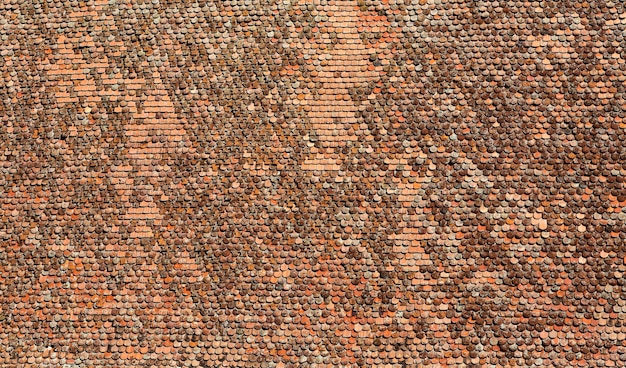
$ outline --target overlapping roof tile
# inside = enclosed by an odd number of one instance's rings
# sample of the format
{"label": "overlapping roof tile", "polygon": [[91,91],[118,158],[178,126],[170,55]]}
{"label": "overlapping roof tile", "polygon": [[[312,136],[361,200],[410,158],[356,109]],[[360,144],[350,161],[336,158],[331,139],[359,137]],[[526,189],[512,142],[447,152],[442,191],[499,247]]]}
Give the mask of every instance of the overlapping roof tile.
{"label": "overlapping roof tile", "polygon": [[2,0],[0,8],[0,367],[311,367],[502,366],[609,367],[626,365],[625,227],[626,97],[626,13],[621,1],[310,0],[106,0],[30,1]]}

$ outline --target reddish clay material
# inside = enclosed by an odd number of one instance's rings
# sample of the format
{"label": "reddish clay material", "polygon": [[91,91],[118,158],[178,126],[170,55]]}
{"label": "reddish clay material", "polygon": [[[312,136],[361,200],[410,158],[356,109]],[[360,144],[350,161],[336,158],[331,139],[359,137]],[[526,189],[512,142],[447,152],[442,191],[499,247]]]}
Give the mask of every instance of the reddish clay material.
{"label": "reddish clay material", "polygon": [[625,227],[626,119],[625,8],[621,1],[303,0],[136,0],[0,1],[0,367],[510,367],[514,366],[607,367],[626,365]]}

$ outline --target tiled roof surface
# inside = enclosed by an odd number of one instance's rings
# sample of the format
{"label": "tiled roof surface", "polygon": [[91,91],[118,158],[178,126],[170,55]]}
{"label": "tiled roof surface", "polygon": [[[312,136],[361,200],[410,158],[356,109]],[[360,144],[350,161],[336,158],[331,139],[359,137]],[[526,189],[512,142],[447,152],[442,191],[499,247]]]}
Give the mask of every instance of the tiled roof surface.
{"label": "tiled roof surface", "polygon": [[626,366],[626,192],[624,185],[626,154],[626,10],[622,1],[316,0],[28,0],[0,0],[0,367],[321,367],[510,366],[603,367]]}

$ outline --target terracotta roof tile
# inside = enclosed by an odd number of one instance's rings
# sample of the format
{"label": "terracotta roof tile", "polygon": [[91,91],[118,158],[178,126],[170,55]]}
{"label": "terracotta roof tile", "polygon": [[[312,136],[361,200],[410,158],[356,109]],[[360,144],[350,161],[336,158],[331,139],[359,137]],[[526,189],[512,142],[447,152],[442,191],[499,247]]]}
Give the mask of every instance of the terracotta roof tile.
{"label": "terracotta roof tile", "polygon": [[0,7],[0,367],[159,367],[512,366],[622,366],[626,363],[624,305],[626,176],[623,3],[616,1],[320,0],[131,1],[88,0],[36,2],[5,0]]}

